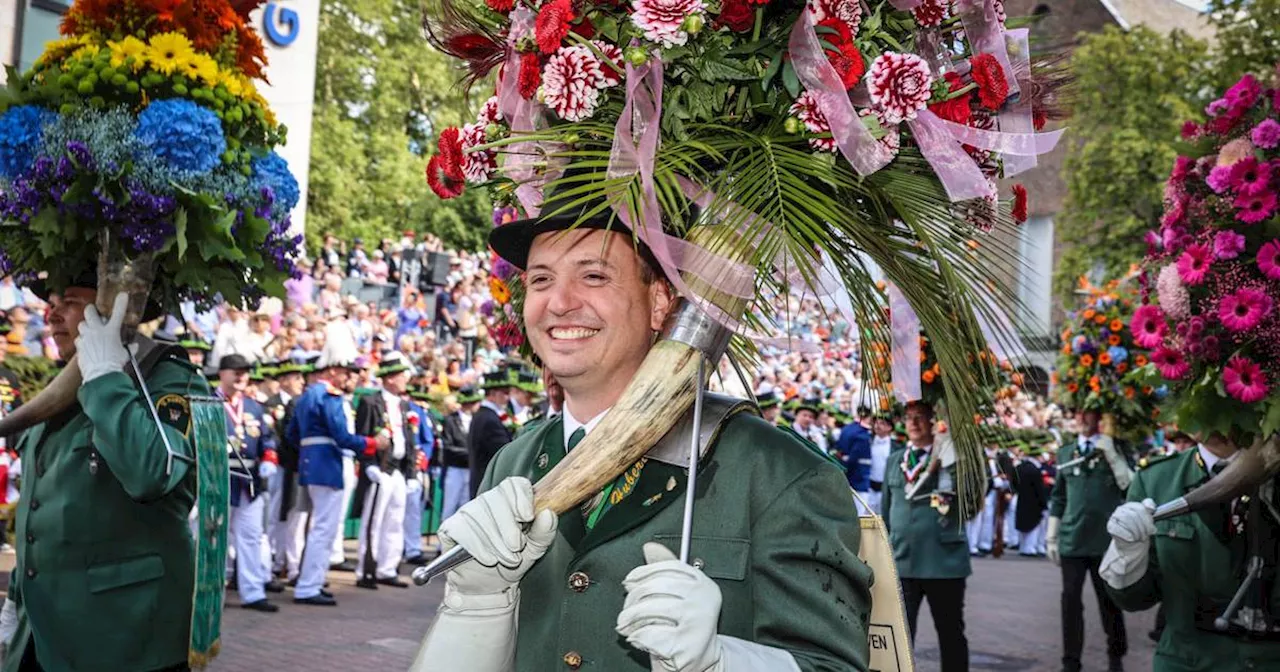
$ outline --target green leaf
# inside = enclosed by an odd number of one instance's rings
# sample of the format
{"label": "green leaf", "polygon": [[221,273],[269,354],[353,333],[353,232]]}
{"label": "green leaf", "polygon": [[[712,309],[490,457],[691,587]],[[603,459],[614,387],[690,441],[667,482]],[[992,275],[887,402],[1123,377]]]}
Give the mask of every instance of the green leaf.
{"label": "green leaf", "polygon": [[715,60],[705,59],[698,64],[699,77],[705,82],[726,81],[744,81],[756,79],[756,74],[741,66],[738,62],[726,60]]}
{"label": "green leaf", "polygon": [[179,207],[176,212],[174,219],[175,234],[174,239],[176,242],[178,250],[178,259],[182,261],[185,257],[188,245],[187,236],[187,209]]}
{"label": "green leaf", "polygon": [[784,86],[789,94],[793,99],[799,97],[801,90],[801,85],[797,74],[791,61],[787,60],[782,69],[782,77]]}
{"label": "green leaf", "polygon": [[780,51],[774,53],[770,58],[769,63],[762,76],[760,82],[760,86],[764,89],[768,89],[771,81],[778,73],[783,65],[784,59]]}
{"label": "green leaf", "polygon": [[1262,436],[1271,436],[1280,430],[1280,404],[1272,400],[1259,428]]}

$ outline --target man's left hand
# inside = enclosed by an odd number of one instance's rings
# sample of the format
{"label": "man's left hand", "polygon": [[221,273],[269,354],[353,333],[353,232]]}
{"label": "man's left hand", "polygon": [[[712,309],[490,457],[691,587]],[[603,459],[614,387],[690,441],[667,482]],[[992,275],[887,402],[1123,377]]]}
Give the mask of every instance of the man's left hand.
{"label": "man's left hand", "polygon": [[122,342],[121,328],[127,311],[129,296],[121,291],[115,298],[111,315],[109,319],[102,318],[93,304],[87,305],[84,310],[84,319],[79,328],[79,334],[76,340],[76,350],[84,384],[109,373],[122,371],[129,360],[129,354]]}
{"label": "man's left hand", "polygon": [[700,570],[679,561],[675,555],[663,545],[649,542],[643,548],[646,564],[631,571],[622,583],[627,594],[623,609],[618,616],[616,630],[634,647],[651,655],[651,669],[655,672],[701,672],[718,669],[722,653],[717,631],[721,605],[721,592],[716,584]]}

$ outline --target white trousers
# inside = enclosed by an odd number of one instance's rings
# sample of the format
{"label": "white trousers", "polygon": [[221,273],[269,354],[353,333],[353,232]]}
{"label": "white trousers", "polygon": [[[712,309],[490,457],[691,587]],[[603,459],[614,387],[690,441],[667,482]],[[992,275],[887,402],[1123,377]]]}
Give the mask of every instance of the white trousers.
{"label": "white trousers", "polygon": [[425,474],[419,474],[416,478],[408,480],[406,484],[406,505],[403,530],[404,541],[403,548],[403,557],[412,558],[422,555],[422,519],[426,493],[421,480],[426,478]]}
{"label": "white trousers", "polygon": [[286,519],[276,524],[274,543],[276,550],[274,569],[283,570],[288,580],[296,579],[298,575],[306,536],[307,514],[303,508],[303,504],[307,499],[304,487],[298,483],[299,476],[295,473],[286,473],[285,477],[293,479],[295,490],[294,504],[286,514]]}
{"label": "white trousers", "polygon": [[1045,545],[1045,536],[1047,529],[1046,516],[1042,515],[1040,522],[1033,530],[1023,535],[1020,543],[1019,552],[1024,555],[1033,555],[1043,552],[1042,549]]}
{"label": "white trousers", "polygon": [[263,518],[266,505],[266,497],[260,496],[251,501],[245,501],[248,494],[243,494],[240,505],[231,507],[230,533],[235,549],[235,556],[238,591],[242,603],[246,604],[259,601],[265,598],[264,586],[270,577],[268,566],[263,563],[262,545],[263,535]]}
{"label": "white trousers", "polygon": [[870,509],[877,515],[882,515],[882,508],[881,504],[882,500],[882,491],[876,491],[872,490],[866,494],[865,498]]}
{"label": "white trousers", "polygon": [[1015,494],[1009,505],[1005,519],[1005,523],[1004,538],[1006,547],[1020,547],[1021,535],[1017,529],[1016,524],[1016,515],[1018,503],[1018,496]]}
{"label": "white trousers", "polygon": [[329,560],[331,565],[344,563],[345,559],[343,530],[346,517],[351,508],[351,503],[358,480],[358,475],[355,469],[355,458],[343,455],[343,483],[341,509],[337,529],[337,533],[332,542]]}
{"label": "white trousers", "polygon": [[967,523],[966,531],[968,539],[970,553],[990,552],[994,545],[994,527],[996,510],[999,492],[993,489],[987,493],[982,511]]}
{"label": "white trousers", "polygon": [[[358,543],[357,577],[363,577],[372,574],[379,579],[396,578],[404,544],[404,519],[407,487],[403,474],[397,470],[390,473],[383,473],[379,483],[370,485],[363,505]],[[376,566],[372,568],[365,566],[369,552]]]}
{"label": "white trousers", "polygon": [[322,588],[330,562],[330,551],[342,518],[341,506],[344,498],[342,489],[314,485],[307,486],[312,505],[311,518],[311,526],[306,538],[306,543],[294,597],[303,599],[317,596]]}
{"label": "white trousers", "polygon": [[268,559],[268,566],[274,569],[284,567],[284,550],[282,529],[285,525],[280,519],[283,491],[286,473],[278,468],[276,473],[268,479],[267,488],[267,496],[265,533],[267,537]]}

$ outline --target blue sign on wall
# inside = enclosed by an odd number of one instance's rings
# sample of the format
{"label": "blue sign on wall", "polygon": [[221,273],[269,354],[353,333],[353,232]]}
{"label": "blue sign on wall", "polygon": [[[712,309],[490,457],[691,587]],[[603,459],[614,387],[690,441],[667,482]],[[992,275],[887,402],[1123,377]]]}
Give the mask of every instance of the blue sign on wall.
{"label": "blue sign on wall", "polygon": [[279,3],[271,2],[266,5],[263,14],[263,26],[268,39],[274,44],[281,47],[286,47],[296,40],[300,32],[299,17],[297,12],[287,7],[279,7]]}

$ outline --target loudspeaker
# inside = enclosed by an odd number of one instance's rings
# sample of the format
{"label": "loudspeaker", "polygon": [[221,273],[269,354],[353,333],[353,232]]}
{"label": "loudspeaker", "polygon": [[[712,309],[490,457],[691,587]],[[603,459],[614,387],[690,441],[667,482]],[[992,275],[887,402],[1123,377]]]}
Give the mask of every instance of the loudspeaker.
{"label": "loudspeaker", "polygon": [[448,284],[448,277],[450,269],[450,260],[449,255],[437,252],[432,252],[427,255],[428,259],[427,264],[427,276],[432,285],[444,287]]}

